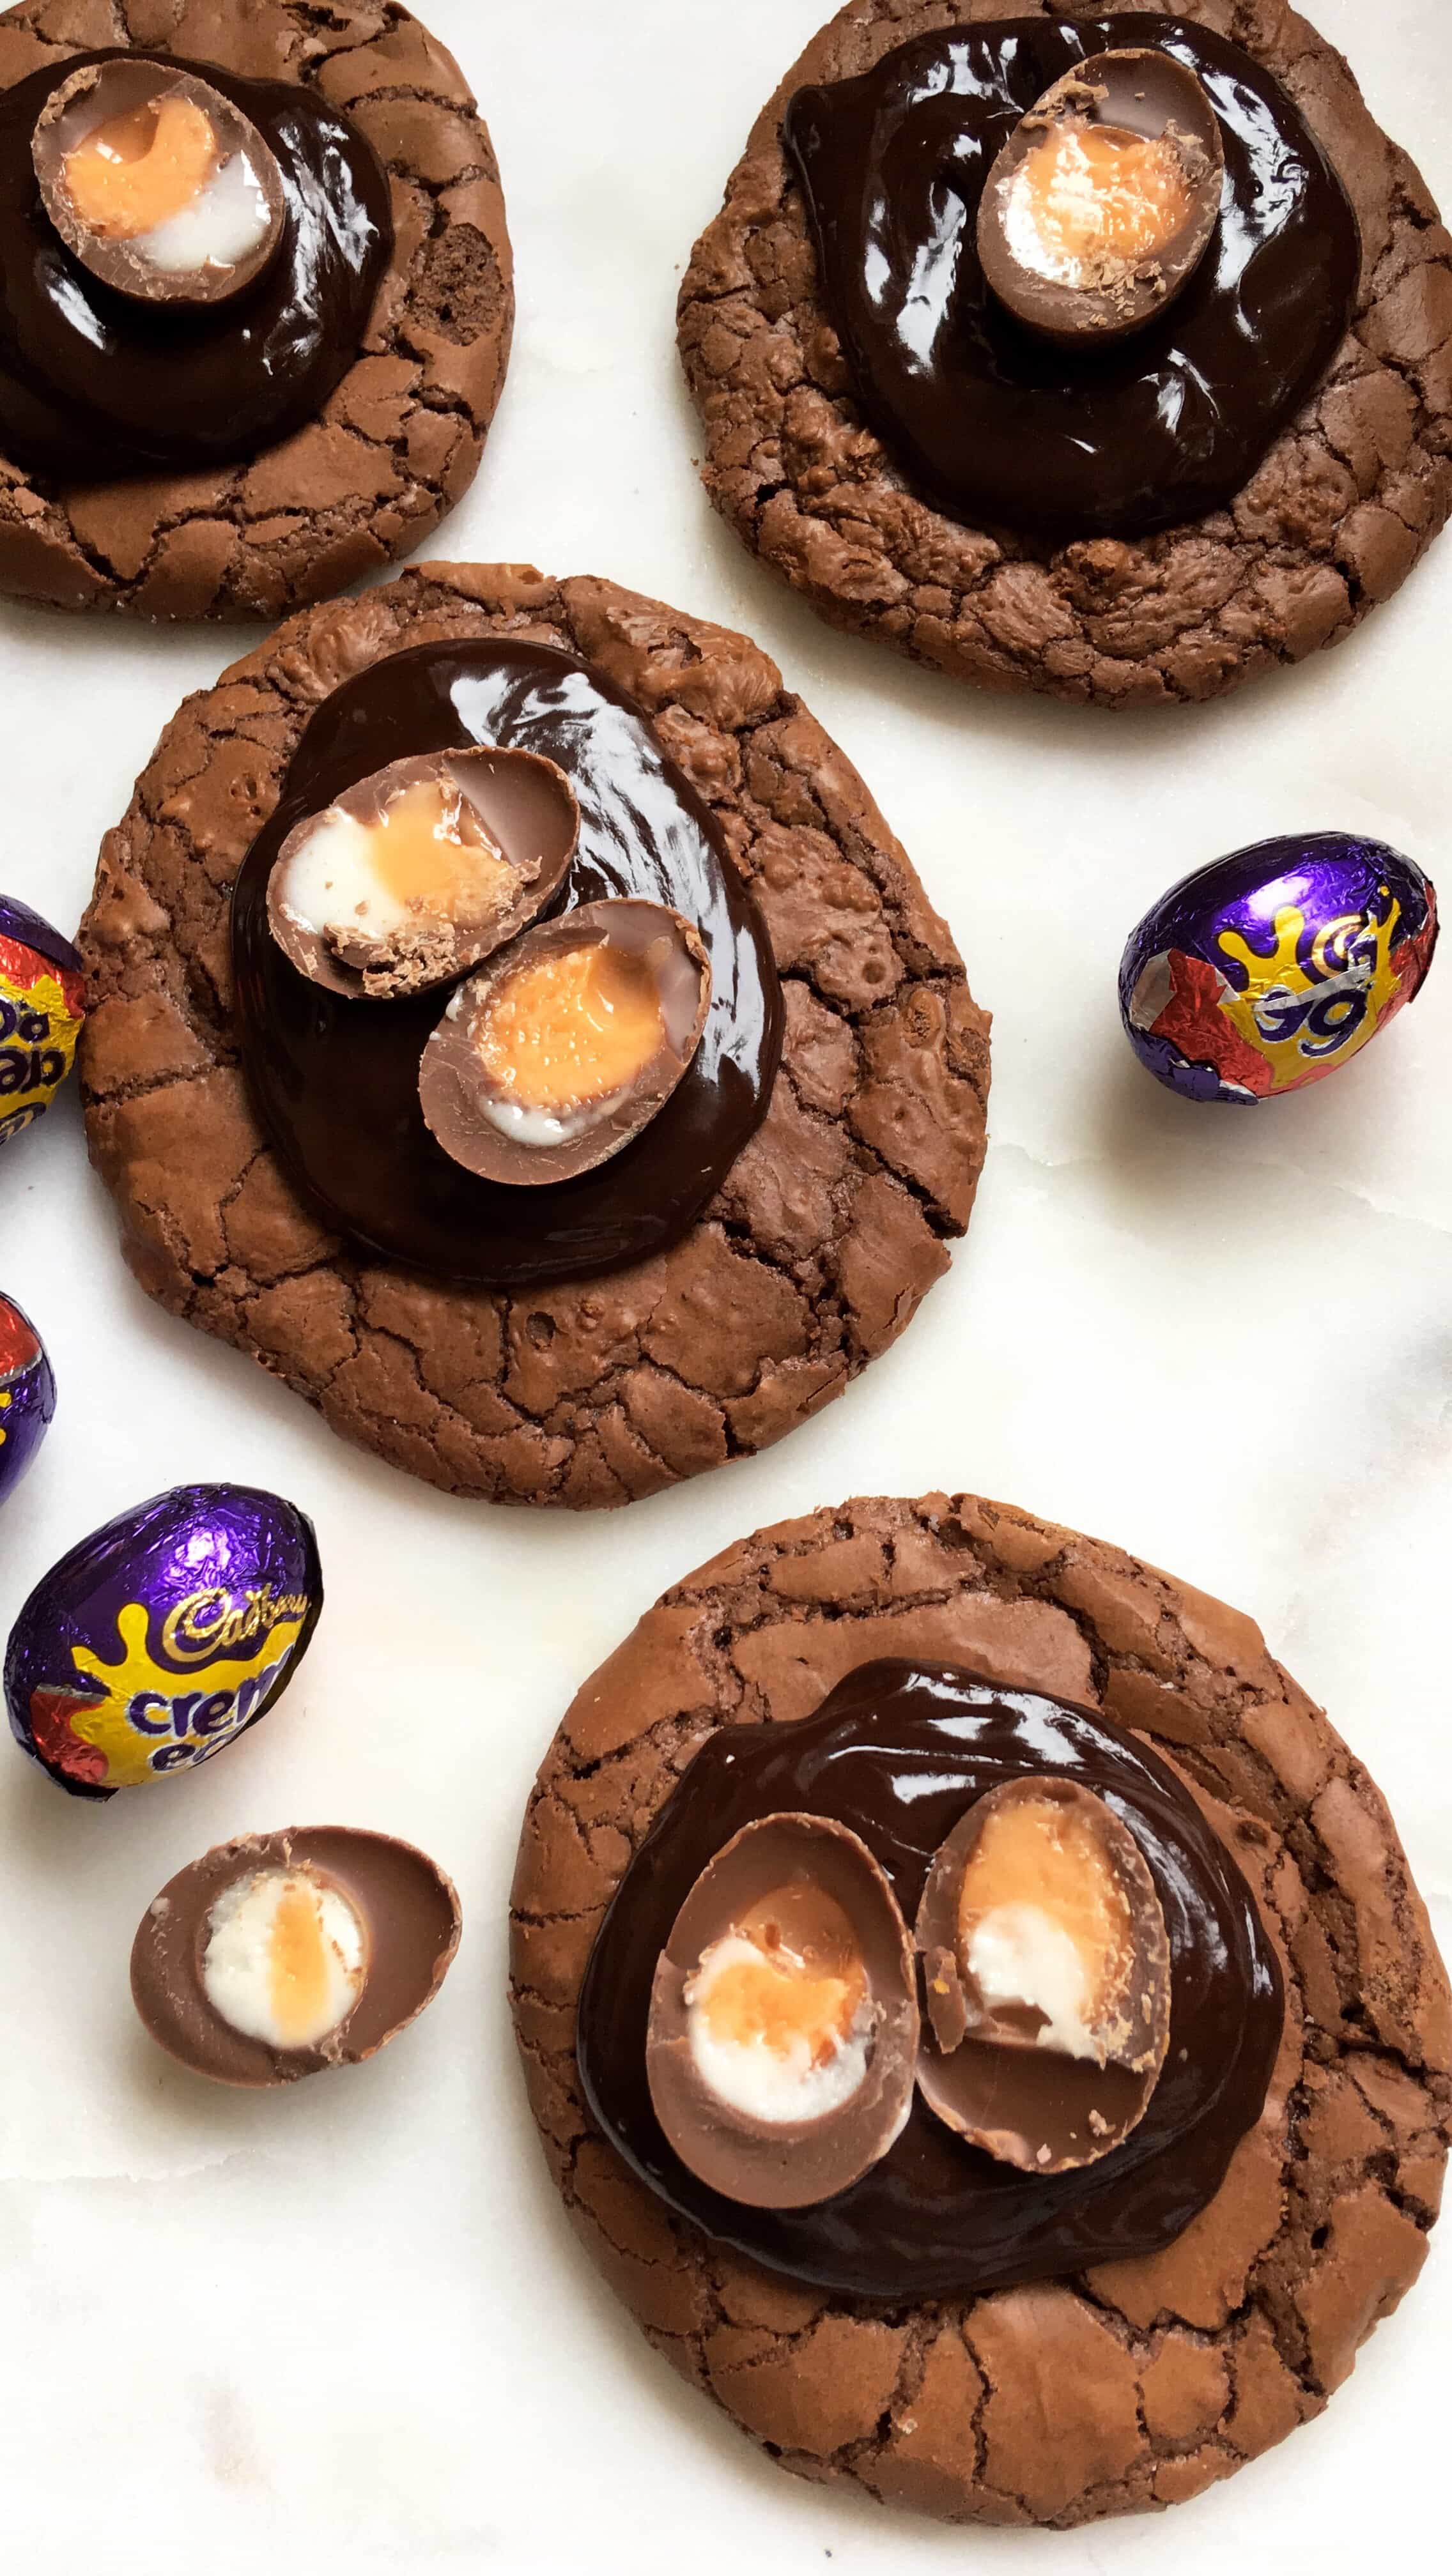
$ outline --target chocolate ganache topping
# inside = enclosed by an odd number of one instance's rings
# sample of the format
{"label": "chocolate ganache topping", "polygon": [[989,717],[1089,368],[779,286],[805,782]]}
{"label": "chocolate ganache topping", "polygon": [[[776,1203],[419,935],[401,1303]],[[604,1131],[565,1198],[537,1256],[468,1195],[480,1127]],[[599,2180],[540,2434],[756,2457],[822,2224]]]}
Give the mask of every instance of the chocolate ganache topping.
{"label": "chocolate ganache topping", "polygon": [[[628,2162],[671,2209],[770,2268],[835,2292],[893,2302],[986,2292],[1164,2248],[1219,2188],[1236,2143],[1261,2114],[1284,2018],[1280,1970],[1243,1876],[1187,1791],[1157,1755],[1100,1714],[1036,1694],[1004,1690],[950,1666],[882,1660],[850,1673],[811,1720],[719,1729],[698,1752],[624,1877],[599,1932],[582,1987],[577,2048],[582,2081],[594,2116]],[[1131,1832],[1152,1878],[1169,1940],[1171,1988],[1169,2048],[1147,2109],[1132,2133],[1090,2165],[1056,2173],[1025,2172],[966,2143],[918,2098],[896,2143],[850,2188],[813,2207],[745,2207],[698,2181],[668,2146],[652,2108],[645,2058],[652,1980],[681,1905],[713,1856],[755,1819],[783,1813],[815,1814],[851,1829],[881,1865],[907,1921],[914,1920],[935,1853],[972,1803],[1007,1781],[1037,1776],[1066,1781],[1095,1794]]]}
{"label": "chocolate ganache topping", "polygon": [[276,443],[315,417],[356,359],[393,239],[388,180],[369,142],[347,116],[305,85],[242,78],[218,66],[158,54],[144,59],[220,94],[247,118],[269,148],[281,188],[283,220],[276,251],[237,294],[211,304],[141,300],[100,279],[67,244],[45,210],[31,154],[37,125],[54,93],[90,66],[136,63],[126,48],[82,54],[27,77],[0,95],[0,444],[11,457],[55,479],[76,480],[232,463]]}
{"label": "chocolate ganache topping", "polygon": [[[693,1223],[766,1113],[782,1045],[782,997],[769,939],[708,808],[660,746],[645,715],[596,668],[555,647],[504,639],[423,645],[384,659],[338,688],[311,719],[287,773],[278,806],[246,858],[233,897],[233,951],[241,1050],[260,1115],[291,1175],[342,1233],[386,1257],[443,1278],[506,1289],[616,1269],[670,1247]],[[281,846],[298,823],[392,761],[474,745],[534,752],[566,775],[579,806],[579,841],[545,918],[621,896],[665,907],[697,933],[710,969],[710,1009],[689,1067],[649,1124],[608,1161],[573,1177],[524,1189],[478,1176],[447,1154],[426,1125],[419,1093],[421,1061],[449,1000],[446,988],[391,1001],[344,998],[305,979],[269,932],[268,885]]]}
{"label": "chocolate ganache topping", "polygon": [[[815,231],[825,294],[861,404],[911,484],[951,516],[1048,537],[1143,534],[1220,509],[1232,499],[1330,367],[1352,315],[1361,255],[1356,217],[1337,173],[1280,81],[1243,49],[1204,28],[1167,15],[1015,19],[933,32],[893,50],[861,77],[796,93],[784,125]],[[1114,346],[1059,346],[1014,318],[986,283],[975,240],[980,199],[996,157],[1043,94],[1090,56],[1121,47],[1158,48],[1197,76],[1218,115],[1226,158],[1219,223],[1194,277],[1165,314]]]}

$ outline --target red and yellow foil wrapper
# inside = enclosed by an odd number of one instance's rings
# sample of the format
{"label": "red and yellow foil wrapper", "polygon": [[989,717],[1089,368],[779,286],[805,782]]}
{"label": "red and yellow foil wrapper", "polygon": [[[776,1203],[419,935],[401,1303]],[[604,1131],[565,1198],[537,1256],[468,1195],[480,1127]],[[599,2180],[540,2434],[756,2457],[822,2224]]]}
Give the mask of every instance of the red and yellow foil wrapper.
{"label": "red and yellow foil wrapper", "polygon": [[40,917],[14,899],[0,896],[0,1148],[14,1140],[44,1112],[72,1070],[86,1008],[81,962],[74,949]]}
{"label": "red and yellow foil wrapper", "polygon": [[1382,843],[1336,832],[1268,840],[1218,860],[1181,881],[1150,910],[1130,938],[1120,969],[1120,1012],[1134,1052],[1161,1083],[1191,1099],[1253,1106],[1319,1082],[1363,1051],[1417,995],[1430,967],[1438,933],[1435,888],[1415,862]]}

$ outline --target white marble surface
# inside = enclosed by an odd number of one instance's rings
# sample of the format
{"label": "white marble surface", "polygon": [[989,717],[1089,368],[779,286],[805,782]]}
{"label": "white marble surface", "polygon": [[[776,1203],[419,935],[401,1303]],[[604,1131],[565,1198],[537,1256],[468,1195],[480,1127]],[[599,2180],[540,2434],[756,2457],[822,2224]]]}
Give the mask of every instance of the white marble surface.
{"label": "white marble surface", "polygon": [[[1452,2344],[1452,2245],[1317,2425],[1175,2518],[1065,2538],[945,2532],[789,2481],[671,2377],[576,2256],[525,2118],[503,2003],[504,1912],[518,1819],[534,1766],[572,1690],[665,1583],[749,1527],[853,1492],[967,1484],[1113,1538],[1248,1608],[1383,1782],[1446,1937],[1452,1933],[1448,1472],[1452,1465],[1452,959],[1386,1041],[1321,1090],[1245,1116],[1177,1104],[1135,1069],[1114,1014],[1114,966],[1129,923],[1187,865],[1281,827],[1353,824],[1384,834],[1452,881],[1445,783],[1452,539],[1349,647],[1217,710],[1129,720],[971,697],[828,632],[743,556],[701,499],[671,333],[675,279],[759,103],[818,18],[822,0],[431,0],[487,107],[508,187],[522,291],[515,367],[483,476],[436,551],[603,573],[755,632],[860,766],[953,926],[997,1027],[991,1157],[971,1240],[907,1337],[846,1400],[774,1453],[619,1517],[557,1523],[445,1501],[350,1453],[250,1365],[166,1320],[129,1283],[68,1102],[0,1168],[0,1281],[43,1325],[63,1384],[64,1415],[0,1538],[0,1634],[38,1574],[87,1527],[173,1480],[223,1476],[279,1487],[318,1519],[330,1601],[312,1656],[285,1704],[225,1760],[148,1798],[83,1808],[10,1753],[0,1756],[0,2383],[0,2521],[7,2565],[28,2575],[432,2576],[487,2569],[634,2576],[973,2566],[1138,2576],[1170,2549],[1183,2570],[1397,2567],[1445,2546],[1445,2423]],[[393,1828],[433,1848],[463,1889],[466,1944],[438,2007],[381,2062],[282,2097],[237,2098],[172,2070],[132,2023],[125,1969],[135,1919],[171,1871],[228,1832],[325,1818]],[[70,928],[85,902],[97,844],[176,701],[242,647],[212,632],[151,635],[11,611],[0,615],[1,882]],[[1452,200],[1452,87],[1442,0],[1310,0],[1388,123]]]}

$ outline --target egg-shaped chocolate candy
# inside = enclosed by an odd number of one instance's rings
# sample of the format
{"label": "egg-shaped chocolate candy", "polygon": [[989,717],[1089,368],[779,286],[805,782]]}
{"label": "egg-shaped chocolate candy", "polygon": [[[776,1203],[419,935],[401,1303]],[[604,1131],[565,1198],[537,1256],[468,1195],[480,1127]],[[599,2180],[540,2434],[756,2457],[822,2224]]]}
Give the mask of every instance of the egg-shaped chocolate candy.
{"label": "egg-shaped chocolate candy", "polygon": [[994,163],[979,203],[976,246],[988,287],[1027,329],[1065,346],[1090,348],[1122,339],[1164,312],[1186,287],[1203,259],[1219,217],[1224,175],[1224,146],[1219,120],[1205,88],[1189,67],[1154,49],[1124,49],[1093,56],[1057,81],[1022,119]]}
{"label": "egg-shaped chocolate candy", "polygon": [[9,1298],[0,1293],[0,1506],[12,1495],[40,1445],[55,1413],[56,1389],[51,1367],[40,1337],[22,1310]]}
{"label": "egg-shaped chocolate candy", "polygon": [[1380,842],[1337,832],[1271,839],[1235,852],[1187,876],[1154,905],[1130,936],[1120,968],[1119,995],[1124,1028],[1140,1061],[1167,1087],[1197,1100],[1249,1105],[1317,1082],[1359,1053],[1418,991],[1430,966],[1438,929],[1435,890],[1417,864]]}
{"label": "egg-shaped chocolate candy", "polygon": [[1100,1797],[1068,1779],[1035,1775],[1003,1784],[974,1803],[936,1852],[914,1929],[923,1964],[926,2020],[917,2078],[924,2099],[940,2120],[997,2159],[1030,2172],[1054,2173],[1094,2163],[1132,2131],[1146,2111],[1167,2053],[1171,2005],[1169,1936],[1153,1879],[1134,1836]]}
{"label": "egg-shaped chocolate candy", "polygon": [[15,899],[0,896],[0,1148],[17,1137],[45,1111],[71,1070],[86,1008],[81,962],[74,948],[40,916]]}
{"label": "egg-shaped chocolate candy", "polygon": [[44,104],[32,136],[32,159],[44,211],[74,259],[105,285],[135,301],[172,306],[214,306],[236,297],[268,269],[282,241],[286,218],[283,182],[272,148],[242,110],[191,69],[134,54],[117,54],[63,76]]}
{"label": "egg-shaped chocolate candy", "polygon": [[746,1825],[711,1861],[685,1899],[655,1969],[649,2006],[646,2069],[652,2104],[665,2136],[689,2171],[730,2199],[752,2207],[788,2209],[824,2202],[859,2179],[897,2140],[911,2108],[919,2023],[915,1965],[906,1925],[884,1873],[865,1844],[843,1824],[809,1814],[779,1814]]}
{"label": "egg-shaped chocolate candy", "polygon": [[4,1687],[12,1729],[21,1747],[70,1793],[93,1799],[155,1781],[209,1759],[262,1717],[284,1690],[310,1644],[324,1595],[313,1524],[294,1506],[268,1491],[219,1484],[182,1486],[121,1515],[71,1550],[36,1586],[13,1626],[4,1662]]}
{"label": "egg-shaped chocolate candy", "polygon": [[694,927],[667,907],[622,897],[577,907],[523,935],[462,984],[423,1054],[419,1088],[425,1121],[442,1148],[463,1167],[493,1181],[528,1187],[563,1180],[598,1167],[639,1135],[675,1090],[698,1049],[711,998],[711,970],[705,947]]}
{"label": "egg-shaped chocolate candy", "polygon": [[490,747],[454,750],[397,761],[345,791],[332,805],[298,823],[285,839],[268,882],[268,918],[273,937],[299,972],[330,990],[350,997],[389,999],[453,980],[509,942],[544,909],[563,879],[578,838],[579,810],[569,779],[553,762],[528,752]]}
{"label": "egg-shaped chocolate candy", "polygon": [[419,2015],[438,1991],[458,1948],[461,1912],[454,1885],[426,1854],[390,1835],[324,1826],[244,1837],[213,1849],[173,1877],[147,1909],[132,1945],[131,1982],[136,2009],[150,2034],[172,2057],[201,2075],[238,2086],[269,2087],[370,2058]]}

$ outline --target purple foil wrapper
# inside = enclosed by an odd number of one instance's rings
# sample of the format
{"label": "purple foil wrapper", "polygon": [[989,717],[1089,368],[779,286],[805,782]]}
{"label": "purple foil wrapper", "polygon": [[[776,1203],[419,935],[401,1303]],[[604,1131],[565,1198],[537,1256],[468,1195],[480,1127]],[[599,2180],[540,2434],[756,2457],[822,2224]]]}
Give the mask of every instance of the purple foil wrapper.
{"label": "purple foil wrapper", "polygon": [[56,1386],[45,1348],[29,1319],[12,1300],[0,1293],[0,1507],[12,1495],[33,1458],[53,1418],[56,1405]]}
{"label": "purple foil wrapper", "polygon": [[1250,1105],[1320,1080],[1361,1051],[1418,991],[1431,963],[1438,928],[1435,889],[1417,864],[1382,843],[1326,832],[1269,840],[1223,858],[1183,879],[1150,910],[1129,939],[1118,976],[1121,1016],[1135,1054],[1162,1083],[1190,1098]]}
{"label": "purple foil wrapper", "polygon": [[21,1746],[70,1793],[96,1799],[165,1777],[212,1757],[263,1716],[289,1682],[309,1643],[323,1602],[321,1571],[313,1526],[295,1507],[271,1493],[230,1484],[179,1487],[122,1515],[73,1549],[36,1587],[14,1626],[5,1658],[4,1687],[13,1732]]}
{"label": "purple foil wrapper", "polygon": [[85,1009],[81,962],[73,946],[27,906],[0,895],[0,1148],[18,1136],[42,1114],[71,1070]]}

